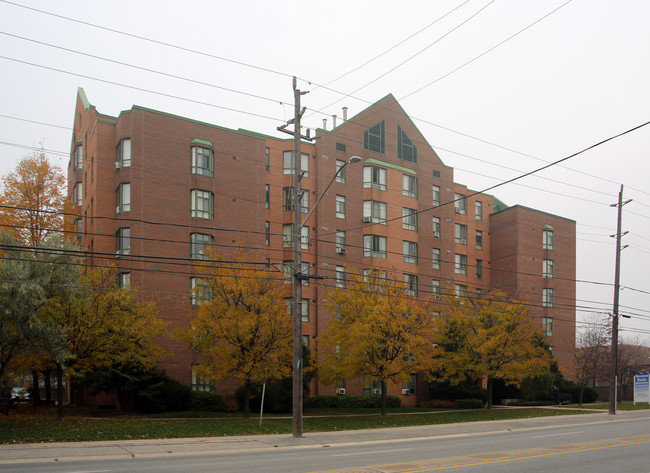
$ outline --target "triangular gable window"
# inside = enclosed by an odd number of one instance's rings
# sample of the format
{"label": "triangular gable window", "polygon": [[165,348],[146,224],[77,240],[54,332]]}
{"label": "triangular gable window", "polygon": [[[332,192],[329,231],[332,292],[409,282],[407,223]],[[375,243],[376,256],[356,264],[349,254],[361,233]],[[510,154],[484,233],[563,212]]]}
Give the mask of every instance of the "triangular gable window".
{"label": "triangular gable window", "polygon": [[409,138],[403,131],[399,125],[397,126],[398,148],[398,157],[399,159],[413,163],[417,163],[417,148]]}
{"label": "triangular gable window", "polygon": [[364,132],[364,149],[382,154],[385,154],[385,127],[383,119],[382,121],[378,123]]}

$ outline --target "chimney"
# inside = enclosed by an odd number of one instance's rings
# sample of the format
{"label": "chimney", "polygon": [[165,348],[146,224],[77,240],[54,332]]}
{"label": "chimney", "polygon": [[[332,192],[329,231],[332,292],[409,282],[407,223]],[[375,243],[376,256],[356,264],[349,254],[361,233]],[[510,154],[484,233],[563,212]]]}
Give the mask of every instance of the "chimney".
{"label": "chimney", "polygon": [[326,130],[327,130],[327,119],[323,119],[323,129]]}
{"label": "chimney", "polygon": [[336,128],[337,125],[336,124],[337,115],[335,113],[333,116],[332,114],[333,124],[333,129]]}
{"label": "chimney", "polygon": [[347,117],[348,107],[343,107],[343,122],[345,122],[347,121]]}

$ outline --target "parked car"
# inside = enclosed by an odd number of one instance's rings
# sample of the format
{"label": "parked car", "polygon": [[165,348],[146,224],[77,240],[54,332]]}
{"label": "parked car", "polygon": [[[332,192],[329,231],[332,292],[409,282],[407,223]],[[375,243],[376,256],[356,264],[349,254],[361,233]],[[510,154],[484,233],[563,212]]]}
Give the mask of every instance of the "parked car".
{"label": "parked car", "polygon": [[11,397],[13,398],[28,399],[30,398],[30,394],[27,388],[23,387],[13,387],[11,391]]}

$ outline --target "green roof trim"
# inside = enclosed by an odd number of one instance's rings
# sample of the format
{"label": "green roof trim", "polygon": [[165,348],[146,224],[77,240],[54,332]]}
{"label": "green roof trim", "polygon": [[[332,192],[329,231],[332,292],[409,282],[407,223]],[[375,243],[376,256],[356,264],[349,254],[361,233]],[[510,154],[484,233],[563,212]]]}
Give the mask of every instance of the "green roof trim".
{"label": "green roof trim", "polygon": [[91,106],[88,100],[84,90],[82,87],[78,87],[78,92],[77,90],[78,95],[80,98],[86,111],[88,111]]}
{"label": "green roof trim", "polygon": [[[499,210],[496,210],[497,205],[496,204],[497,199],[495,197],[495,210],[493,214],[495,214],[505,210],[520,208],[531,211],[550,216],[551,217],[556,218],[575,223],[576,221],[572,219],[540,210],[525,206],[517,204],[511,207],[507,207]],[[545,224],[543,228],[549,228],[547,227],[554,228],[547,224]]]}
{"label": "green roof trim", "polygon": [[505,210],[509,208],[509,206],[496,197],[493,196],[494,202],[494,206],[493,210],[495,213],[498,212]]}
{"label": "green roof trim", "polygon": [[214,148],[214,146],[212,142],[211,141],[198,138],[194,138],[191,140],[191,144],[195,144],[207,146]]}
{"label": "green roof trim", "polygon": [[364,162],[364,164],[373,164],[389,168],[415,175],[417,175],[416,171],[408,168],[386,162],[372,158],[367,158]]}
{"label": "green roof trim", "polygon": [[546,224],[543,226],[543,230],[544,229],[554,230],[554,227],[548,224]]}

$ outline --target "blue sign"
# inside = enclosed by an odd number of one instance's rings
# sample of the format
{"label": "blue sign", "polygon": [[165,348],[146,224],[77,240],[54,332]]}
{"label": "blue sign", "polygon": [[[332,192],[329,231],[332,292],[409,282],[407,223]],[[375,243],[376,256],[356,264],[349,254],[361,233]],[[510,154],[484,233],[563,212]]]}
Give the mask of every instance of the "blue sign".
{"label": "blue sign", "polygon": [[634,403],[641,402],[650,402],[650,374],[644,370],[636,374],[634,378]]}

